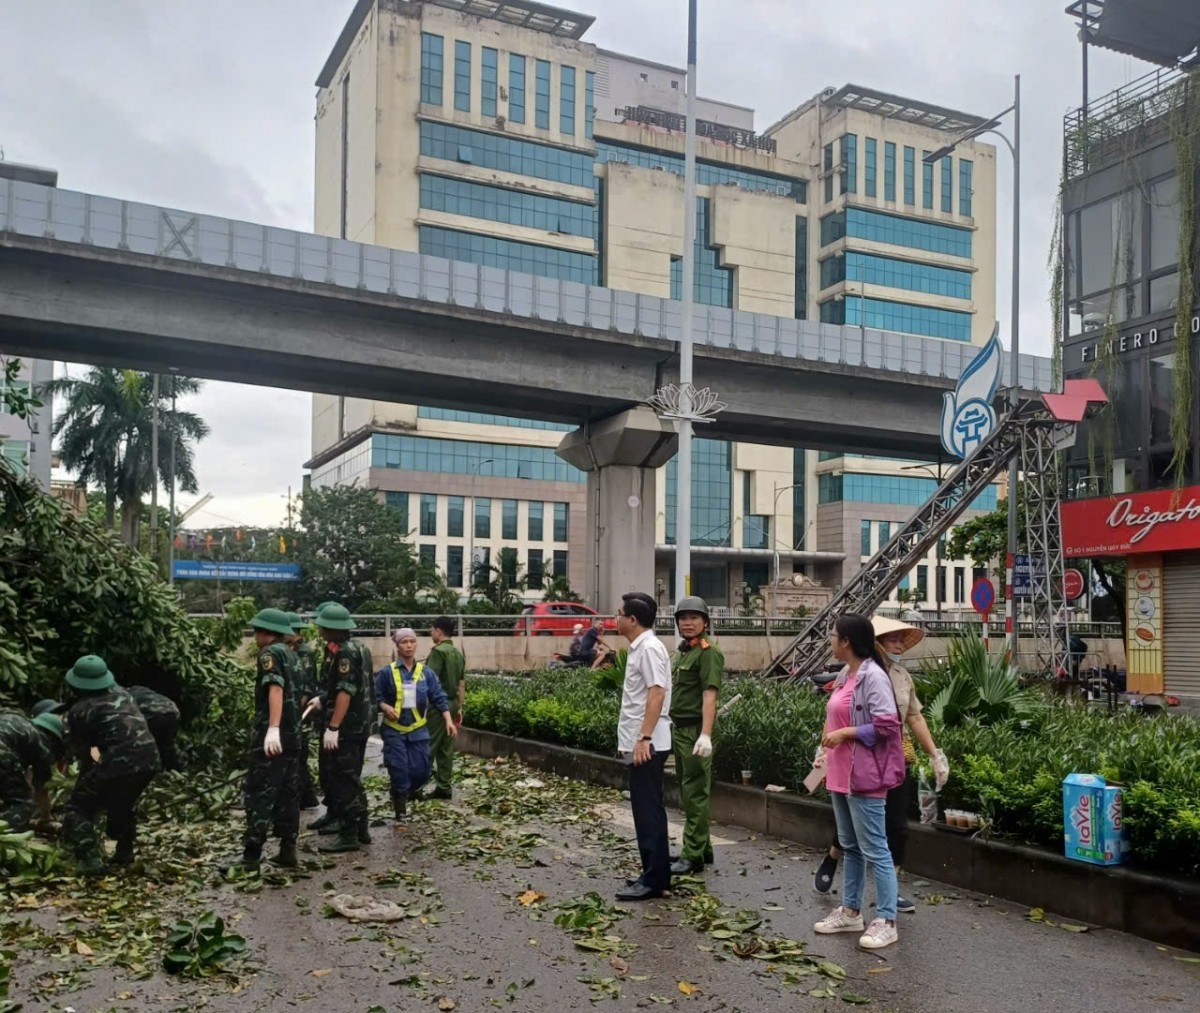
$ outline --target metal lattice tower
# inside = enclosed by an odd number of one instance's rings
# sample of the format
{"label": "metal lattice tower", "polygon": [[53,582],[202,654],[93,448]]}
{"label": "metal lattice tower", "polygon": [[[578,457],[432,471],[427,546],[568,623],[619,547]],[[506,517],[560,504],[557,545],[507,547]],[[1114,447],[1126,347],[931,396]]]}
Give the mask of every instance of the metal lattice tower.
{"label": "metal lattice tower", "polygon": [[1076,421],[1061,421],[1044,400],[1026,399],[1001,417],[994,432],[965,460],[955,468],[913,518],[894,535],[759,675],[793,680],[815,674],[826,664],[830,653],[829,640],[836,618],[849,611],[870,615],[884,602],[900,581],[1014,458],[1018,459],[1024,476],[1030,556],[1044,555],[1046,566],[1030,568],[1039,575],[1033,589],[1039,664],[1049,673],[1059,672],[1058,664],[1069,657],[1065,630],[1060,643],[1053,626],[1062,601],[1063,557],[1058,505],[1060,489],[1058,450],[1073,438]]}

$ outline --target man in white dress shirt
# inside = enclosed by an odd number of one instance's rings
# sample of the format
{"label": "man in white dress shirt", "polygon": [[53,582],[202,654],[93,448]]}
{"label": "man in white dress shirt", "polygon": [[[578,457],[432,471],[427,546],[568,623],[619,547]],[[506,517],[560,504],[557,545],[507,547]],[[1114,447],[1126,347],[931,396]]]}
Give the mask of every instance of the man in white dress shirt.
{"label": "man in white dress shirt", "polygon": [[643,591],[624,594],[618,613],[618,632],[630,642],[618,728],[618,756],[630,763],[629,788],[633,818],[642,864],[642,875],[616,894],[618,900],[637,901],[659,897],[670,888],[670,864],[667,819],[663,797],[663,768],[672,748],[669,715],[671,696],[670,657],[653,630],[658,606],[654,598]]}

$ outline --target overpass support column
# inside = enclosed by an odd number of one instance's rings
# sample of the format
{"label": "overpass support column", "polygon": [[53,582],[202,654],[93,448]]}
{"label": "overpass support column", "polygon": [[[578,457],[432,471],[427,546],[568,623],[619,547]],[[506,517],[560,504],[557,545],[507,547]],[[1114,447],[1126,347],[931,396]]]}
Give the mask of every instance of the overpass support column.
{"label": "overpass support column", "polygon": [[565,436],[557,449],[558,456],[588,473],[588,515],[589,519],[587,601],[603,613],[614,609],[623,593],[638,589],[654,595],[656,515],[656,471],[676,453],[677,439],[673,426],[660,420],[651,409],[639,406],[607,419],[587,425]]}

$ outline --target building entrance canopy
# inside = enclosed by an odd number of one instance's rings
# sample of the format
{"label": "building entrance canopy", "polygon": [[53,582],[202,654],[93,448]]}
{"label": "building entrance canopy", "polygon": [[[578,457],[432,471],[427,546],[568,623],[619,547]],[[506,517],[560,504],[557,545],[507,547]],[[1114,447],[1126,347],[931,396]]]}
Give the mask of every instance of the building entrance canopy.
{"label": "building entrance canopy", "polygon": [[1172,67],[1194,55],[1200,45],[1200,5],[1194,0],[1076,0],[1067,9],[1068,13],[1085,20],[1089,45],[1096,45],[1150,62]]}

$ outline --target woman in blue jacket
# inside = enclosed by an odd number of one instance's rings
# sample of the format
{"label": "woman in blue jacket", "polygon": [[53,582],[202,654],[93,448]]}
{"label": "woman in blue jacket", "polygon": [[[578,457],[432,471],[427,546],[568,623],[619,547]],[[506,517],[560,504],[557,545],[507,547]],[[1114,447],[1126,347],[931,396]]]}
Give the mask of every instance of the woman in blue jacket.
{"label": "woman in blue jacket", "polygon": [[375,672],[375,694],[382,717],[381,731],[385,765],[389,773],[396,828],[406,827],[406,802],[427,783],[431,773],[430,737],[427,722],[431,702],[445,724],[447,734],[453,738],[457,733],[457,727],[450,715],[448,700],[436,676],[425,672],[423,664],[415,660],[417,637],[412,628],[402,628],[393,634],[397,657],[396,662]]}

